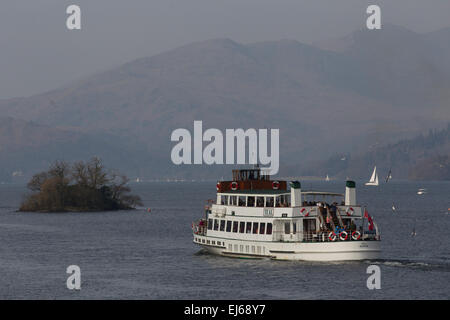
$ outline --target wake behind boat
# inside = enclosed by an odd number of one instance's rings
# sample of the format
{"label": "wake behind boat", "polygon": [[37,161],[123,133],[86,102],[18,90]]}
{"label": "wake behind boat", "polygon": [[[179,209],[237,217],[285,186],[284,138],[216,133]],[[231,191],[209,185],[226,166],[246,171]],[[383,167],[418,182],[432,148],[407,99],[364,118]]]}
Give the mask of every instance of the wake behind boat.
{"label": "wake behind boat", "polygon": [[[366,210],[356,203],[356,190],[354,181],[347,181],[345,194],[317,191],[302,191],[300,181],[292,181],[288,190],[286,181],[271,180],[258,169],[233,170],[233,180],[217,182],[217,202],[206,206],[204,218],[192,224],[194,242],[212,253],[230,257],[251,258],[267,258],[287,260],[331,261],[377,259],[380,253],[380,236],[377,226]],[[368,230],[364,229],[367,224]]]}

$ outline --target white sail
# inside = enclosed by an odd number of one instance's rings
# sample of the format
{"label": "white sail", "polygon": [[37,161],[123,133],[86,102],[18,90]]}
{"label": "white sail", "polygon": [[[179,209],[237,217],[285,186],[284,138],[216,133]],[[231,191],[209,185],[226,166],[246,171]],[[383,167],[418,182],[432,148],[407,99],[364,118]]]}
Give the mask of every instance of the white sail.
{"label": "white sail", "polygon": [[326,177],[326,181],[330,181],[330,179],[328,175]]}
{"label": "white sail", "polygon": [[375,166],[371,177],[369,182],[368,182],[364,185],[371,185],[378,186],[379,184],[377,171],[376,173],[376,166]]}
{"label": "white sail", "polygon": [[375,182],[376,172],[376,166],[375,166],[371,177],[369,182]]}

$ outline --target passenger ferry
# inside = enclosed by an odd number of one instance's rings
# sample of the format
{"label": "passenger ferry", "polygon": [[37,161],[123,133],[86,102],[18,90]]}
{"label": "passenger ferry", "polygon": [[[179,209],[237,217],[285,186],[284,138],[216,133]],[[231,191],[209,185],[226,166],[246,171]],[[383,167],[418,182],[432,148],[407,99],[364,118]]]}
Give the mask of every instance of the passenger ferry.
{"label": "passenger ferry", "polygon": [[356,203],[355,181],[346,181],[345,194],[316,191],[302,191],[300,181],[293,181],[289,183],[290,190],[286,181],[271,180],[269,175],[264,174],[260,168],[233,171],[233,181],[221,181],[216,184],[217,198],[205,207],[205,217],[192,224],[194,243],[199,245],[211,253],[229,257],[248,258],[266,258],[284,260],[331,261],[377,259],[380,254],[380,235],[377,226],[366,210]]}

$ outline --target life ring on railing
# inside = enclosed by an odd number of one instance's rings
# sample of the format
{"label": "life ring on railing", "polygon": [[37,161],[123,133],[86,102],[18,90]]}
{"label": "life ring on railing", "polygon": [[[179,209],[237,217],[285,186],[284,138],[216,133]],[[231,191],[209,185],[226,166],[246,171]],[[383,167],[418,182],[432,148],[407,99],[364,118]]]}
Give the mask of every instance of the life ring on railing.
{"label": "life ring on railing", "polygon": [[272,183],[272,187],[274,190],[278,190],[280,186],[280,185],[279,181],[273,181]]}
{"label": "life ring on railing", "polygon": [[237,190],[238,188],[238,183],[236,181],[232,181],[234,182],[231,182],[230,186],[231,190]]}
{"label": "life ring on railing", "polygon": [[[347,240],[348,236],[348,233],[345,231],[341,231],[339,235],[340,240],[343,241]],[[345,237],[342,236],[345,235]]]}
{"label": "life ring on railing", "polygon": [[219,181],[216,185],[216,187],[217,191],[221,191],[221,184]]}
{"label": "life ring on railing", "polygon": [[350,208],[347,208],[346,212],[347,216],[352,216],[354,212],[354,209],[352,207],[348,207]]}
{"label": "life ring on railing", "polygon": [[191,226],[194,234],[198,234],[198,226],[193,223],[192,224]]}
{"label": "life ring on railing", "polygon": [[304,217],[308,217],[310,213],[307,209],[303,208],[300,210],[300,212]]}
{"label": "life ring on railing", "polygon": [[336,235],[334,232],[330,232],[328,236],[328,239],[331,241],[336,241],[337,236]]}
{"label": "life ring on railing", "polygon": [[360,239],[361,235],[362,234],[358,231],[353,231],[352,235],[352,239],[355,240],[355,241]]}

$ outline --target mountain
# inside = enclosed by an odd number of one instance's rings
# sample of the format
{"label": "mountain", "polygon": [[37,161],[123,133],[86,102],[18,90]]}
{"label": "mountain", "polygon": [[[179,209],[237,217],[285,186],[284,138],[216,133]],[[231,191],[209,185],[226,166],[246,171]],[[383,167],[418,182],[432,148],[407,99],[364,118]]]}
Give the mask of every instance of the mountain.
{"label": "mountain", "polygon": [[399,179],[428,180],[450,180],[450,123],[447,128],[439,130],[431,130],[426,134],[422,134],[410,139],[405,139],[395,143],[373,148],[370,152],[359,154],[348,154],[344,156],[345,160],[341,160],[342,155],[336,155],[321,163],[316,163],[310,167],[317,175],[324,175],[325,173],[343,178],[348,177],[368,180],[374,166],[377,166],[377,170],[382,178],[391,170],[394,178]]}
{"label": "mountain", "polygon": [[[450,82],[450,48],[440,43],[450,36],[449,30],[422,35],[397,27],[389,27],[375,32],[366,30],[355,32],[342,50],[331,50],[303,44],[292,40],[271,41],[252,44],[241,44],[228,39],[217,39],[194,43],[154,56],[140,59],[49,92],[34,96],[0,101],[0,110],[3,116],[41,125],[65,139],[68,131],[80,139],[78,144],[65,140],[74,151],[99,150],[128,173],[145,177],[188,176],[196,177],[200,173],[215,176],[224,169],[215,167],[176,166],[171,163],[170,152],[174,144],[170,140],[171,132],[180,127],[193,132],[193,120],[202,120],[204,129],[249,128],[280,128],[280,159],[282,166],[296,166],[303,169],[309,161],[323,160],[336,153],[368,151],[374,145],[393,143],[450,121],[448,109]],[[41,142],[49,141],[47,153],[48,159],[62,156],[56,143],[42,135]],[[25,168],[34,161],[22,156],[21,169]]]}
{"label": "mountain", "polygon": [[9,117],[0,117],[0,151],[1,157],[0,182],[25,182],[30,176],[46,167],[56,160],[84,160],[96,156],[103,158],[108,165],[119,170],[128,171],[130,165],[143,165],[134,159],[139,159],[132,149],[115,140],[109,139],[105,136],[94,136],[65,129],[56,128],[16,119]]}

